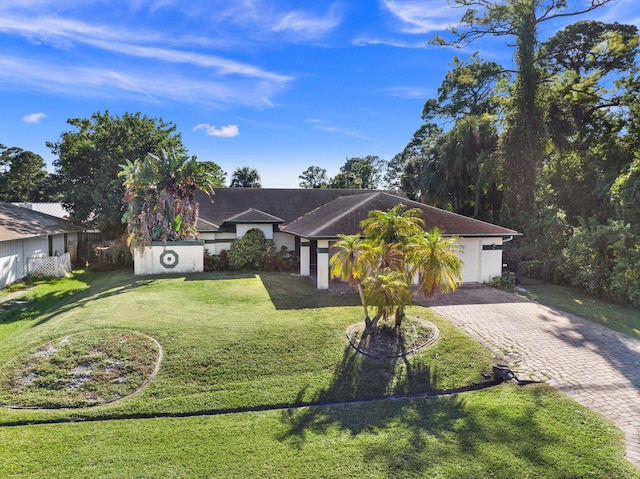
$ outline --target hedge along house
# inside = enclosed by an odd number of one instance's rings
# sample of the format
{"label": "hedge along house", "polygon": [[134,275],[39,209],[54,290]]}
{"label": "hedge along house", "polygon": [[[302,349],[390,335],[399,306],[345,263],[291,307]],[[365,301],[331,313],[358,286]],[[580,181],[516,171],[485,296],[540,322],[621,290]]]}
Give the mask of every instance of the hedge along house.
{"label": "hedge along house", "polygon": [[26,208],[6,203],[0,203],[0,288],[37,272],[46,274],[48,268],[53,273],[60,271],[57,265],[61,259],[68,259],[66,262],[69,270],[71,260],[75,258],[75,250],[77,246],[77,236],[83,229],[63,219]]}
{"label": "hedge along house", "polygon": [[329,259],[336,250],[332,247],[338,239],[338,234],[355,234],[360,232],[360,222],[373,210],[387,211],[398,204],[403,204],[408,208],[420,208],[426,231],[437,225],[445,236],[458,236],[464,249],[460,256],[463,261],[463,283],[477,283],[490,282],[492,278],[502,273],[502,244],[520,234],[515,231],[446,211],[410,200],[398,193],[384,191],[329,189],[275,189],[224,188],[216,189],[213,203],[203,195],[199,196],[200,214],[197,228],[205,242],[205,247],[210,254],[216,254],[229,249],[233,240],[241,237],[251,229],[260,229],[267,239],[272,239],[279,250],[283,245],[300,257],[300,275],[316,279],[318,289],[329,289]]}

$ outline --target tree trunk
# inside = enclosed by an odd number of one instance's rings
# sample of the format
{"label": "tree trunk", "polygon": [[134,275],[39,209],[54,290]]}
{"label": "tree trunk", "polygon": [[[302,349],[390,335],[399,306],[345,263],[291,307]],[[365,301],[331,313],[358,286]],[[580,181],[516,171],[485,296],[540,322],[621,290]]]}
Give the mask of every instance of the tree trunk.
{"label": "tree trunk", "polygon": [[381,316],[381,314],[377,313],[370,321],[368,329],[371,331],[373,331],[378,328],[377,327],[378,322]]}
{"label": "tree trunk", "polygon": [[400,328],[403,318],[404,320],[405,315],[403,307],[399,306],[398,306],[396,310],[395,319],[395,326],[398,330]]}
{"label": "tree trunk", "polygon": [[[535,63],[536,31],[537,23],[533,4],[521,16],[522,24],[516,35],[517,47],[516,59],[518,69],[514,86],[513,97],[514,110],[507,116],[507,127],[503,136],[502,149],[507,180],[505,195],[505,205],[508,218],[513,223],[519,223],[516,218],[519,213],[533,213],[537,173],[542,163],[544,142],[544,125],[538,96],[540,75]],[[511,224],[512,228],[523,224]]]}
{"label": "tree trunk", "polygon": [[368,310],[364,295],[364,291],[361,283],[357,283],[356,285],[364,311],[364,316],[365,326],[367,329],[369,328],[371,323],[371,319],[369,317]]}

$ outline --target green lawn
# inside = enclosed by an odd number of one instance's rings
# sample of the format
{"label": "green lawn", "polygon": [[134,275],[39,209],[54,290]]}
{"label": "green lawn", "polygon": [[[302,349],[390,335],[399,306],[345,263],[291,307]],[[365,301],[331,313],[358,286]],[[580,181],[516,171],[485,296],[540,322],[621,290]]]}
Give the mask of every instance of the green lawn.
{"label": "green lawn", "polygon": [[0,367],[54,338],[92,329],[125,329],[150,335],[162,345],[165,354],[158,376],[140,393],[125,400],[93,408],[53,410],[14,410],[0,407],[0,477],[355,477],[502,477],[638,477],[640,473],[623,460],[622,434],[609,422],[541,384],[522,387],[506,384],[485,390],[431,398],[376,400],[385,397],[417,394],[480,383],[492,364],[491,355],[463,333],[422,307],[411,307],[408,313],[433,321],[440,330],[440,341],[409,360],[379,361],[360,356],[346,346],[345,329],[361,317],[356,297],[317,292],[309,280],[286,274],[237,275],[221,274],[139,279],[128,272],[78,273],[70,279],[39,283],[21,298],[30,301],[0,314]]}
{"label": "green lawn", "polygon": [[548,284],[540,285],[525,285],[526,296],[535,301],[594,322],[636,338],[640,338],[640,310],[634,308],[612,303],[592,296],[579,289]]}

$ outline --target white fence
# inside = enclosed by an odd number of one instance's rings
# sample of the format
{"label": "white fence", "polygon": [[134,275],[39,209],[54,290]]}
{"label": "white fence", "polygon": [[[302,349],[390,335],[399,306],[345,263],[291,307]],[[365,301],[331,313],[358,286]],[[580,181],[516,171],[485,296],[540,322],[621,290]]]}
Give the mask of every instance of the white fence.
{"label": "white fence", "polygon": [[29,258],[27,267],[29,276],[54,277],[62,277],[70,274],[72,270],[71,263],[71,257],[69,253],[66,253],[60,256],[43,256],[45,257],[34,256]]}

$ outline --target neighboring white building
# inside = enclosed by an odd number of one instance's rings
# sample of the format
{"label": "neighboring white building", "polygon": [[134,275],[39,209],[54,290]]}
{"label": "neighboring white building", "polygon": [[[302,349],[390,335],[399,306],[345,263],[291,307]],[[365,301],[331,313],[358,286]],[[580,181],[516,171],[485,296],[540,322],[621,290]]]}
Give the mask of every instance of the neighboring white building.
{"label": "neighboring white building", "polygon": [[0,288],[13,282],[18,281],[29,274],[29,260],[35,257],[58,256],[67,253],[77,245],[78,235],[83,229],[63,219],[26,208],[6,203],[0,203]]}
{"label": "neighboring white building", "polygon": [[519,235],[516,231],[446,211],[410,200],[401,194],[384,191],[329,189],[270,189],[248,188],[217,188],[212,201],[203,194],[199,198],[200,216],[197,227],[210,254],[218,254],[223,250],[228,250],[233,240],[241,237],[250,229],[261,229],[267,239],[272,239],[278,248],[285,246],[300,258],[300,275],[315,278],[319,289],[327,289],[329,285],[329,262],[338,234],[355,234],[360,232],[360,222],[373,210],[387,211],[399,204],[422,210],[426,230],[437,226],[445,236],[458,236],[464,249],[460,256],[464,263],[463,283],[477,283],[490,282],[492,278],[501,274],[503,242]]}

